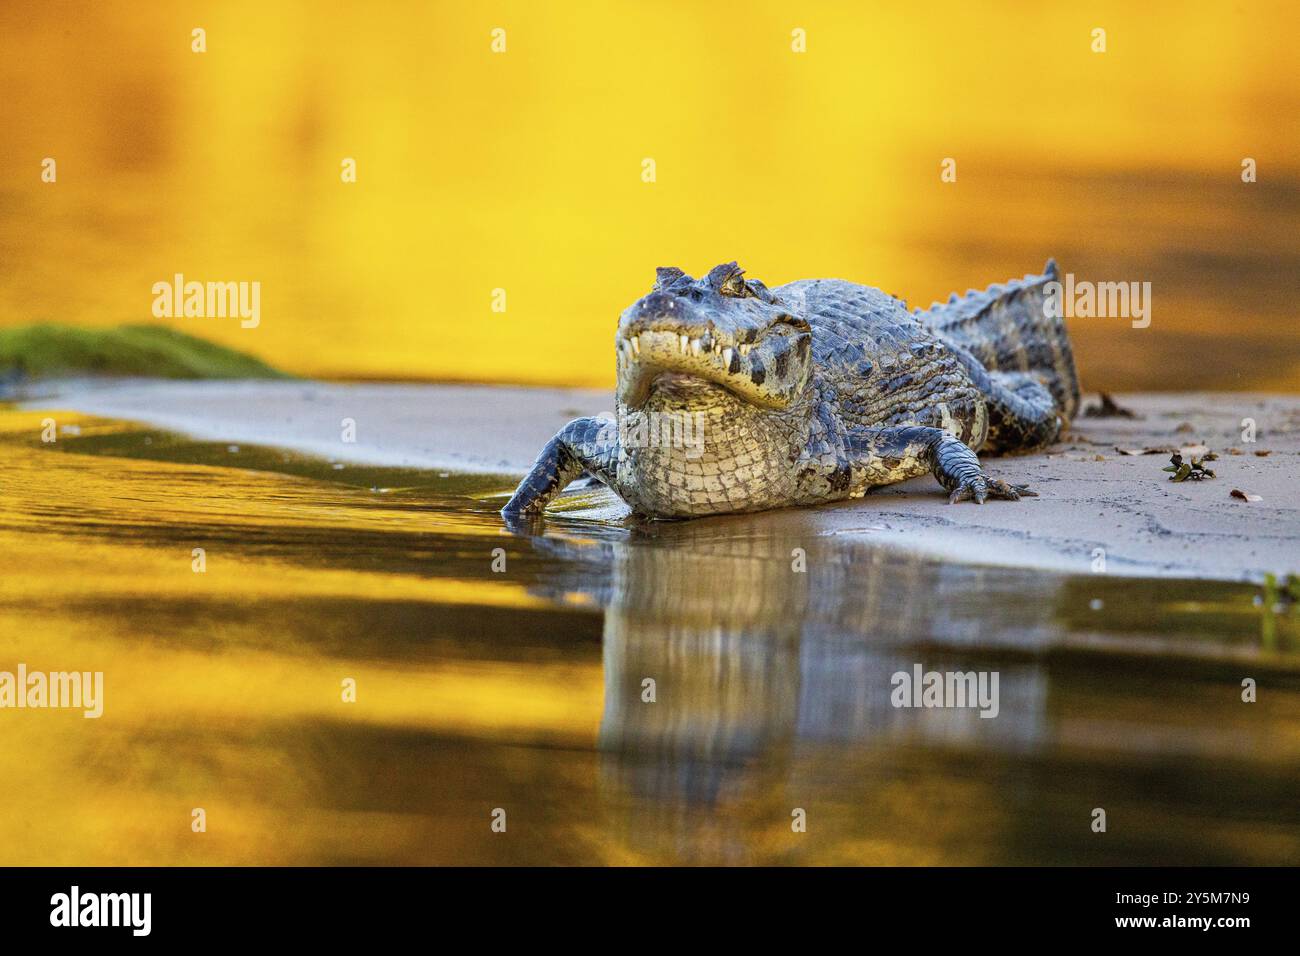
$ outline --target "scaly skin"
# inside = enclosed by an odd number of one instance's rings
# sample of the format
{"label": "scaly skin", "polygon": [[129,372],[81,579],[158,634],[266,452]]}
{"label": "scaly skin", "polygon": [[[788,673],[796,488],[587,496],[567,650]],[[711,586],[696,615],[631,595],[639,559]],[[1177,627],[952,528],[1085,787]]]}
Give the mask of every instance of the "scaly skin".
{"label": "scaly skin", "polygon": [[839,280],[802,280],[770,291],[729,262],[697,281],[676,269],[660,269],[654,289],[622,314],[616,339],[618,370],[616,423],[588,417],[570,422],[550,441],[503,511],[508,518],[537,516],[568,483],[586,472],[604,482],[641,515],[676,518],[814,504],[863,496],[869,489],[932,472],[953,501],[1017,498],[1032,491],[985,475],[974,451],[981,448],[997,453],[1032,450],[1053,442],[1079,403],[1078,383],[1064,325],[1043,310],[1043,286],[1057,277],[1050,261],[1045,274],[990,288],[913,315],[901,301],[876,289]]}

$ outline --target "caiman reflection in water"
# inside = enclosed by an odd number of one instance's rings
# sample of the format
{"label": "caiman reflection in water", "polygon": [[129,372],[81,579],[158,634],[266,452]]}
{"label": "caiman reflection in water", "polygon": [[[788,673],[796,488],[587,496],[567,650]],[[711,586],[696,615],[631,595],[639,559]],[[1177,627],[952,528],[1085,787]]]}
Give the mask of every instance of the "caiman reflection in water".
{"label": "caiman reflection in water", "polygon": [[[628,805],[621,832],[640,855],[697,862],[1114,862],[1296,860],[1297,828],[1287,792],[1296,786],[1294,725],[1279,739],[1275,718],[1241,702],[1242,675],[1268,673],[1295,715],[1295,669],[1259,657],[1262,615],[1243,589],[1205,583],[1085,579],[940,564],[816,531],[808,513],[791,513],[705,522],[649,524],[601,548],[613,576],[595,595],[606,608],[603,636],[605,704],[600,733],[604,793]],[[890,703],[895,674],[928,671],[998,674],[997,715],[985,718],[977,707],[899,708]],[[1102,611],[1113,604],[1138,609],[1140,626]],[[1112,820],[1105,835],[1090,828],[1099,806]],[[1261,828],[1260,819],[1291,820],[1287,827]],[[564,550],[555,537],[536,541],[540,548]],[[802,814],[807,832],[791,828]]]}

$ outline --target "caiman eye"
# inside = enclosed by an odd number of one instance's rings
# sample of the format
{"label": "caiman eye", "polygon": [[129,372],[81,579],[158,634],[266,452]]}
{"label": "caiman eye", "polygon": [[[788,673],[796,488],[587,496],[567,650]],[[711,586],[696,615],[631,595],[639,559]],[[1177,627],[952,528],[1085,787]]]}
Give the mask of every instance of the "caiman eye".
{"label": "caiman eye", "polygon": [[734,297],[744,297],[750,294],[745,282],[742,272],[737,271],[730,274],[723,282],[719,288],[719,291],[722,295]]}

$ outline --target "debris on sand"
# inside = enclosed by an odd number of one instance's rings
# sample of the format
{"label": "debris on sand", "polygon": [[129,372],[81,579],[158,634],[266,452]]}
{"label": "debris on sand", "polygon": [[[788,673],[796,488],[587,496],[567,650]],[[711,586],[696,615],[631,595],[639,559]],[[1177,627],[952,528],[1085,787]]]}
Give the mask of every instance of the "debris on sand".
{"label": "debris on sand", "polygon": [[1233,489],[1230,493],[1231,497],[1250,502],[1258,502],[1263,500],[1261,496],[1245,492],[1238,489]]}
{"label": "debris on sand", "polygon": [[1082,413],[1083,417],[1100,418],[1119,417],[1133,419],[1138,417],[1132,411],[1117,404],[1109,393],[1099,392],[1100,403],[1095,405],[1089,405],[1084,408]]}
{"label": "debris on sand", "polygon": [[1166,466],[1163,470],[1171,473],[1169,480],[1179,482],[1190,480],[1201,480],[1216,477],[1215,472],[1205,467],[1204,462],[1217,460],[1217,455],[1212,452],[1206,452],[1202,457],[1194,457],[1189,461],[1185,460],[1182,454],[1175,452],[1170,459],[1170,465]]}

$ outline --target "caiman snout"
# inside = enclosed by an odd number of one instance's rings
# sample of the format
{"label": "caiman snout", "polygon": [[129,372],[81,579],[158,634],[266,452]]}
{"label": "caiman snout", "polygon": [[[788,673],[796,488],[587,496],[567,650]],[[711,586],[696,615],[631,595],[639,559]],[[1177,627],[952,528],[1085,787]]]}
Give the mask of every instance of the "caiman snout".
{"label": "caiman snout", "polygon": [[619,399],[629,407],[640,407],[648,398],[655,380],[665,373],[683,374],[724,387],[750,403],[767,408],[786,407],[806,381],[808,342],[799,342],[789,327],[772,327],[750,318],[744,305],[720,310],[690,296],[654,291],[633,304],[620,317],[616,346]]}
{"label": "caiman snout", "polygon": [[620,318],[619,335],[625,338],[631,338],[649,331],[669,331],[692,338],[700,338],[714,331],[714,323],[708,314],[686,298],[668,294],[655,292],[645,296],[624,312]]}

